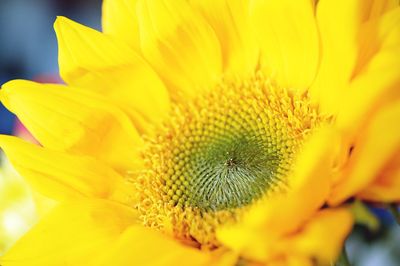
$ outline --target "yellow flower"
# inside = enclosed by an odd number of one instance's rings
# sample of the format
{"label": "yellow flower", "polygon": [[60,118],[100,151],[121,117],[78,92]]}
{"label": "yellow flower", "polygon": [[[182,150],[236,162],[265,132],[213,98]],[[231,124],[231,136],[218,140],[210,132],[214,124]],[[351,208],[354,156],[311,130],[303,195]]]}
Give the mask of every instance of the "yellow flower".
{"label": "yellow flower", "polygon": [[58,201],[58,205],[0,259],[2,265],[173,265],[185,263],[192,265],[234,265],[238,264],[298,265],[329,264],[335,259],[352,224],[352,218],[346,208],[324,208],[328,204],[335,206],[353,196],[380,201],[399,201],[398,154],[400,139],[398,135],[400,67],[398,58],[400,46],[399,29],[400,10],[396,1],[388,1],[308,0],[231,1],[225,0],[164,0],[108,0],[103,3],[103,34],[61,17],[54,23],[59,43],[59,63],[61,76],[68,85],[41,84],[17,79],[4,85],[0,94],[3,104],[22,120],[42,146],[36,146],[8,136],[1,136],[0,144],[16,168],[38,191]]}

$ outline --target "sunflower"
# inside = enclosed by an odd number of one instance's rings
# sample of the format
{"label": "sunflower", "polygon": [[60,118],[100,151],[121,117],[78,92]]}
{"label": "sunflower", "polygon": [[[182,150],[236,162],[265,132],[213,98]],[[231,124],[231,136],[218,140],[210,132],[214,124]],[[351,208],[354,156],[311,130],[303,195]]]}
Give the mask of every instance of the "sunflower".
{"label": "sunflower", "polygon": [[383,202],[399,202],[398,154],[400,139],[398,135],[400,67],[398,58],[400,46],[399,22],[400,10],[396,1],[280,0],[259,1],[109,0],[103,3],[103,34],[63,17],[57,18],[55,25],[59,46],[60,74],[67,85],[42,84],[16,79],[3,85],[0,95],[2,103],[18,116],[42,146],[29,144],[11,136],[1,136],[0,145],[19,172],[41,193],[58,201],[56,206],[0,259],[2,265],[173,265],[185,263],[192,265],[294,265],[329,264],[335,260],[353,221],[348,208],[339,205],[352,197]]}

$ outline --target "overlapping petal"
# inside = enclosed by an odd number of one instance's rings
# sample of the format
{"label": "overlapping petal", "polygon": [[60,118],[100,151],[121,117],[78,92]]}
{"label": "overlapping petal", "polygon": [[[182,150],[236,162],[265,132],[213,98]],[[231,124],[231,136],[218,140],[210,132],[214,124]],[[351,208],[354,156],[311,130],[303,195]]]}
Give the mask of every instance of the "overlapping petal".
{"label": "overlapping petal", "polygon": [[365,189],[358,195],[361,199],[365,199],[370,201],[381,202],[400,202],[400,154],[393,155],[393,159],[389,160],[387,164],[383,166],[377,178]]}
{"label": "overlapping petal", "polygon": [[[340,252],[345,239],[351,230],[353,222],[353,218],[351,212],[346,209],[326,209],[318,212],[302,227],[300,231],[292,235],[287,236],[281,239],[273,248],[280,252],[284,253],[288,250],[297,255],[306,259],[310,264],[314,258],[317,258],[322,265],[335,261]],[[323,249],[321,246],[323,242]]]}
{"label": "overlapping petal", "polygon": [[46,84],[39,84],[34,82],[19,80],[15,80],[3,85],[0,95],[2,103],[11,111],[16,114],[23,123],[41,144],[52,149],[69,152],[80,155],[89,155],[108,163],[118,169],[133,169],[141,166],[138,153],[143,144],[142,140],[126,115],[104,98],[86,91],[67,87],[62,85]]}
{"label": "overlapping petal", "polygon": [[110,265],[120,266],[129,265],[133,262],[138,265],[159,266],[171,266],[178,265],[182,263],[188,263],[195,266],[206,265],[210,264],[212,257],[210,253],[201,251],[191,247],[186,246],[167,236],[153,230],[139,226],[132,226],[125,231],[116,242],[110,244],[107,253],[102,254],[91,263],[96,266],[105,265],[103,266]]}
{"label": "overlapping petal", "polygon": [[252,0],[250,10],[255,33],[259,40],[261,49],[261,67],[266,73],[277,81],[280,86],[295,88],[301,90],[307,89],[311,84],[315,77],[319,60],[319,38],[314,13],[314,1],[306,0],[295,1],[283,0],[272,0],[268,1],[258,0]]}
{"label": "overlapping petal", "polygon": [[374,39],[372,43],[365,41],[363,37],[360,37],[360,33],[365,26],[364,23],[369,20],[375,20],[380,19],[381,15],[397,6],[396,1],[388,0],[389,1],[363,0],[350,1],[344,0],[322,0],[318,2],[317,11],[317,18],[321,41],[321,60],[316,81],[313,85],[310,90],[321,107],[323,112],[334,113],[340,109],[341,104],[337,104],[343,99],[346,98],[345,94],[348,89],[348,84],[357,73],[356,65],[364,65],[367,58],[363,53],[363,47],[373,46],[382,39],[373,36]]}
{"label": "overlapping petal", "polygon": [[190,0],[190,4],[200,11],[214,30],[218,38],[221,45],[221,49],[223,60],[223,67],[226,76],[243,77],[253,74],[259,60],[259,50],[249,18],[249,8],[247,0],[232,1],[226,0],[220,0],[216,1],[210,0]]}
{"label": "overlapping petal", "polygon": [[201,15],[195,12],[186,1],[182,0],[164,1],[166,0],[151,0],[141,1],[139,0],[137,12],[139,21],[140,37],[142,50],[146,58],[162,77],[170,88],[170,91],[175,98],[182,96],[193,97],[205,90],[210,89],[219,80],[222,69],[222,59],[219,41],[212,28]]}
{"label": "overlapping petal", "polygon": [[135,48],[135,50],[140,51],[140,47],[139,32],[138,23],[136,13],[136,8],[137,0],[104,0],[102,7],[102,29],[104,33],[112,35],[124,41],[128,44]]}
{"label": "overlapping petal", "polygon": [[[340,176],[336,184],[333,189],[329,202],[334,205],[339,204],[350,196],[358,194],[376,179],[387,164],[397,155],[400,148],[400,125],[398,122],[400,115],[400,102],[397,101],[376,112],[366,127],[362,130],[356,143],[354,143],[354,149],[349,160],[346,165],[339,174]],[[396,178],[395,174],[390,178]]]}
{"label": "overlapping petal", "polygon": [[94,197],[105,198],[110,196],[113,192],[115,184],[123,178],[110,168],[93,158],[81,156],[68,155],[62,152],[54,151],[26,142],[15,137],[0,135],[0,148],[2,148],[11,162],[18,172],[28,180],[34,187],[38,191],[49,197],[63,201],[76,198],[87,197]]}
{"label": "overlapping petal", "polygon": [[136,220],[136,214],[126,207],[118,205],[114,203],[101,200],[95,200],[85,201],[81,200],[77,202],[64,203],[57,206],[13,246],[0,260],[1,265],[8,266],[15,266],[30,265],[34,266],[53,265],[87,265],[87,262],[101,254],[109,251],[110,244],[117,240],[121,233]]}
{"label": "overlapping petal", "polygon": [[165,86],[151,67],[133,50],[126,44],[118,40],[72,21],[63,17],[59,17],[56,21],[54,26],[57,34],[59,51],[59,61],[60,73],[63,79],[70,85],[86,88],[111,98],[132,116],[135,123],[139,128],[144,129],[145,125],[141,123],[139,114],[145,119],[154,123],[159,123],[168,112],[170,107],[169,96]]}
{"label": "overlapping petal", "polygon": [[364,48],[360,53],[360,62],[365,62],[358,66],[358,73],[349,86],[344,89],[348,90],[342,94],[344,100],[341,104],[336,123],[338,127],[342,129],[349,138],[354,138],[360,128],[368,122],[368,118],[378,109],[387,104],[400,98],[400,62],[397,57],[400,57],[400,31],[398,26],[400,22],[400,6],[387,13],[378,19],[366,22],[360,36],[364,44]]}

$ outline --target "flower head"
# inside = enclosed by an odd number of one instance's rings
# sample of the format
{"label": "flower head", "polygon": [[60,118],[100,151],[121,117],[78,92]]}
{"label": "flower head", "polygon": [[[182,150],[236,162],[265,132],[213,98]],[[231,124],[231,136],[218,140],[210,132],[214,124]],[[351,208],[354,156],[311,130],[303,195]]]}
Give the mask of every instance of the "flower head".
{"label": "flower head", "polygon": [[[334,261],[352,224],[352,218],[347,208],[331,208],[352,197],[394,201],[400,199],[396,190],[384,184],[399,184],[391,173],[379,171],[398,155],[399,141],[396,120],[398,116],[398,95],[399,75],[398,60],[393,59],[400,47],[398,28],[400,9],[394,2],[367,1],[286,1],[199,1],[170,0],[108,1],[103,4],[103,34],[62,17],[58,18],[55,25],[59,46],[60,73],[67,85],[41,84],[19,80],[4,84],[0,96],[3,103],[22,120],[42,146],[35,146],[7,136],[1,136],[0,144],[16,167],[39,191],[61,202],[0,260],[5,265],[29,262],[39,264],[80,264],[84,261],[94,265],[175,264],[186,260],[203,265],[211,264],[234,265],[240,262],[274,265],[308,265],[313,262],[325,264]],[[373,164],[365,166],[373,154],[380,154]],[[338,21],[338,14],[343,11],[345,16]],[[384,198],[384,190],[393,193]]]}

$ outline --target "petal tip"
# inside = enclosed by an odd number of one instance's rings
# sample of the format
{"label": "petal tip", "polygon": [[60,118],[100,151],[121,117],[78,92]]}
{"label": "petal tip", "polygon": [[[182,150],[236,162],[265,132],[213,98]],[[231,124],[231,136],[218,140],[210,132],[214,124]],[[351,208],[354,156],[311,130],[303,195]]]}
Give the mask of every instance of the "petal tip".
{"label": "petal tip", "polygon": [[0,102],[9,109],[11,109],[7,106],[9,106],[8,101],[9,103],[9,97],[12,89],[13,91],[23,83],[26,82],[30,82],[28,81],[23,80],[19,79],[15,79],[17,80],[12,80],[5,83],[1,86],[0,93]]}
{"label": "petal tip", "polygon": [[67,20],[67,18],[63,16],[56,16],[56,18],[53,25],[55,30],[57,31],[58,26],[59,28],[60,23],[64,23],[62,22]]}

